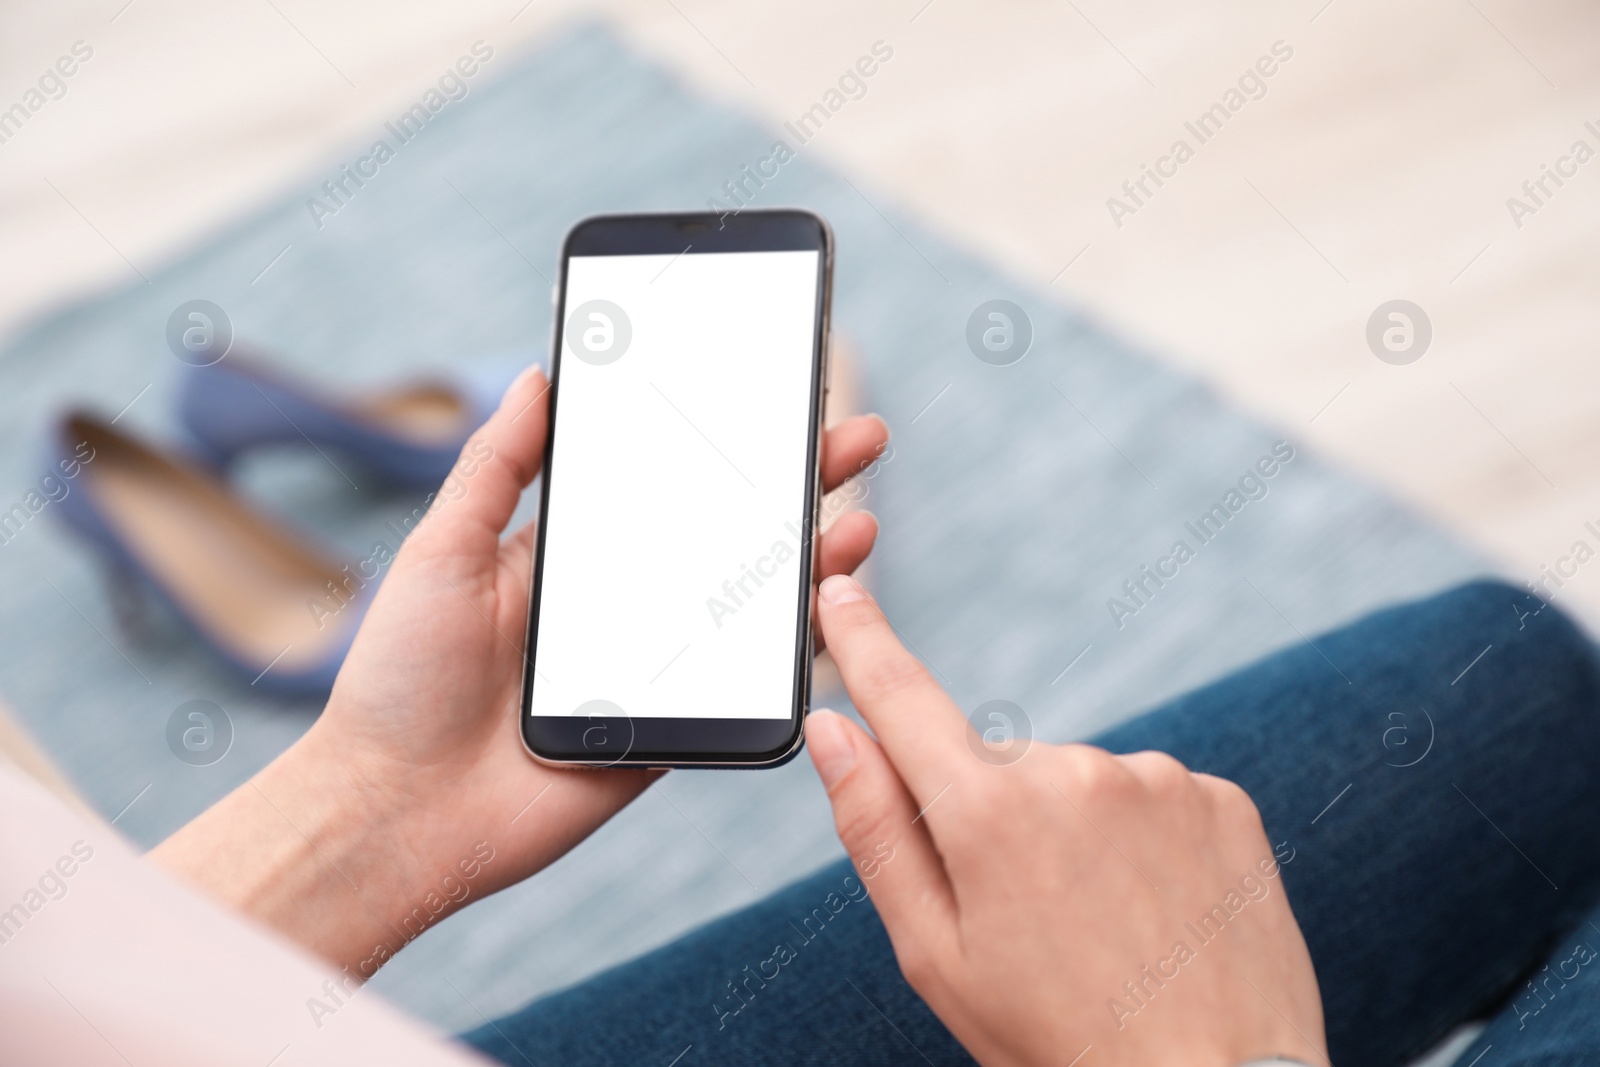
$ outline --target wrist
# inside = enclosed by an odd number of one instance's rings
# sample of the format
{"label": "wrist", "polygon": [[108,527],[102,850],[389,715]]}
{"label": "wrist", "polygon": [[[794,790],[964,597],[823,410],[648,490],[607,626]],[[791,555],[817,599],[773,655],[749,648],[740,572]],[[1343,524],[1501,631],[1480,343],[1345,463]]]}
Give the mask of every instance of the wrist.
{"label": "wrist", "polygon": [[[407,814],[395,806],[395,795],[364,777],[324,740],[325,732],[315,728],[259,773],[152,851],[152,860],[239,911],[267,925],[363,980],[415,935],[403,920],[413,898],[424,899],[413,872],[418,866],[401,830]],[[433,922],[454,908],[447,900]]]}

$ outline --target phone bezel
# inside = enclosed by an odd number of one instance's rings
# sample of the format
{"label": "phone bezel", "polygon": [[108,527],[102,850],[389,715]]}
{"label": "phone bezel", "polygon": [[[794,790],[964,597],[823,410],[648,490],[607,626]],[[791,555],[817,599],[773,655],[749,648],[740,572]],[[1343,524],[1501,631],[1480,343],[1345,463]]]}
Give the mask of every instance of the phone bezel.
{"label": "phone bezel", "polygon": [[[563,242],[558,280],[555,286],[547,431],[540,487],[540,517],[535,544],[519,712],[519,734],[528,753],[542,762],[567,766],[772,767],[794,758],[803,744],[803,723],[809,700],[813,654],[815,531],[821,492],[821,435],[826,392],[834,241],[831,230],[823,218],[805,210],[777,209],[722,215],[707,213],[595,215],[575,223]],[[564,343],[568,263],[574,255],[709,254],[727,251],[818,251],[820,258],[814,325],[806,480],[800,558],[801,576],[792,705],[788,719],[760,719],[530,716],[545,549],[545,521],[556,441],[556,416]]]}

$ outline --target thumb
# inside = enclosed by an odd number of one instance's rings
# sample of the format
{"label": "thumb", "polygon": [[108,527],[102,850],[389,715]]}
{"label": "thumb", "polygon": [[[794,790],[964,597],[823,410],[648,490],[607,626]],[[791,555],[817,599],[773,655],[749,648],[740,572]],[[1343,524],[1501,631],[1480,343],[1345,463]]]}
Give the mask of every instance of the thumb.
{"label": "thumb", "polygon": [[492,559],[501,534],[518,505],[522,492],[541,469],[548,423],[546,405],[549,382],[537,364],[526,369],[507,390],[496,412],[471,436],[435,498],[426,517],[409,540],[438,551],[463,551]]}
{"label": "thumb", "polygon": [[832,803],[838,835],[873,898],[899,955],[906,944],[918,944],[919,951],[948,938],[955,930],[954,894],[928,830],[912,798],[879,745],[859,725],[831,710],[816,710],[807,717],[805,731],[810,755]]}

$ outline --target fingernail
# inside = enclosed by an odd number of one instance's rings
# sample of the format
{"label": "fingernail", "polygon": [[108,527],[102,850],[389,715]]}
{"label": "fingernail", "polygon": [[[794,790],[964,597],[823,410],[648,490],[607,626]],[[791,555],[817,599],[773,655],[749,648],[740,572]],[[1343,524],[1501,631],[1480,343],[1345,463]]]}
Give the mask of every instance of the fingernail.
{"label": "fingernail", "polygon": [[524,369],[514,380],[511,385],[507,390],[508,395],[517,391],[531,379],[533,375],[542,371],[542,367],[536,363]]}
{"label": "fingernail", "polygon": [[822,599],[831,604],[843,604],[865,599],[864,590],[854,578],[841,574],[828,577],[820,584],[819,592]]}
{"label": "fingernail", "polygon": [[817,709],[808,716],[806,726],[807,745],[818,774],[825,788],[830,791],[850,771],[856,760],[853,744],[838,714],[828,709]]}
{"label": "fingernail", "polygon": [[886,419],[879,413],[873,412],[868,415],[868,417],[876,419],[884,428],[886,440],[890,437],[892,433]]}

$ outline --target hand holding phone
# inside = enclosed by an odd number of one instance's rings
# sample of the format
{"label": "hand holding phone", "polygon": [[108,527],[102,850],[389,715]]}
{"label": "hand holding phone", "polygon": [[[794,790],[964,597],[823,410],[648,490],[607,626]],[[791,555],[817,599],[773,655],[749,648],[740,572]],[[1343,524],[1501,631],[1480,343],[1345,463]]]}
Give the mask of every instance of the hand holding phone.
{"label": "hand holding phone", "polygon": [[[567,852],[645,789],[658,771],[591,773],[554,767],[529,759],[518,744],[523,624],[527,616],[535,524],[505,533],[521,494],[541,469],[549,388],[543,373],[531,368],[464,449],[457,473],[464,491],[440,497],[397,555],[355,640],[324,711],[304,736],[271,764],[159,846],[151,857],[174,873],[339,966],[365,977],[419,933],[467,904],[530,876]],[[835,425],[823,438],[823,486],[830,490],[868,465],[886,443],[886,428],[876,417],[859,417]],[[817,575],[855,571],[872,548],[877,523],[864,511],[842,515],[820,540]],[[696,487],[679,479],[684,494]]]}

